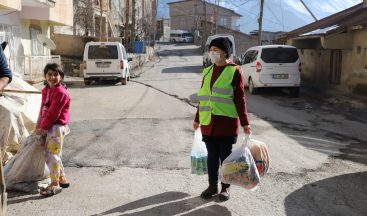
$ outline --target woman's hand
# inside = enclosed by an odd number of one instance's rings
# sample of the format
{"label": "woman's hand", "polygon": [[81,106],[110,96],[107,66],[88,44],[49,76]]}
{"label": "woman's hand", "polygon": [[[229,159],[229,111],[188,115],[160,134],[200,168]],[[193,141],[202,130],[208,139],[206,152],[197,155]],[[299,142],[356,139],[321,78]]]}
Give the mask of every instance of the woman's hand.
{"label": "woman's hand", "polygon": [[246,134],[250,134],[251,133],[251,129],[250,125],[246,125],[242,128],[244,129],[244,133]]}
{"label": "woman's hand", "polygon": [[199,122],[194,121],[193,126],[194,131],[195,130],[199,128]]}

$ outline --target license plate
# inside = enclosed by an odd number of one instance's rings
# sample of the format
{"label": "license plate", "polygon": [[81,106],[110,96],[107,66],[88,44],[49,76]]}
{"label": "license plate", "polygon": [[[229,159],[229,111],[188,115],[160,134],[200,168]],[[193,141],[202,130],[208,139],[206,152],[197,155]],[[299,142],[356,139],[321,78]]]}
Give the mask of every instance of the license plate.
{"label": "license plate", "polygon": [[273,79],[288,79],[288,74],[273,74]]}
{"label": "license plate", "polygon": [[109,68],[110,66],[110,64],[106,63],[97,63],[97,67],[100,68]]}

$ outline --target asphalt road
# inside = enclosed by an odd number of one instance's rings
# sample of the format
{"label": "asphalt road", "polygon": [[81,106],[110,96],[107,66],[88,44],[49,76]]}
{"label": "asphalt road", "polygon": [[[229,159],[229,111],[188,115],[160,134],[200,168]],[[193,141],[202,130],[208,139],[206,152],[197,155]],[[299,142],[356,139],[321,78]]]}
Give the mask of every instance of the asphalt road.
{"label": "asphalt road", "polygon": [[[366,101],[351,98],[347,96],[323,94],[306,87],[301,89],[300,98],[290,98],[286,92],[270,90],[262,91],[260,95],[247,95],[248,105],[253,133],[252,137],[267,143],[270,149],[271,163],[270,171],[263,179],[256,191],[248,191],[235,185],[231,189],[231,200],[221,203],[215,198],[206,202],[198,197],[207,184],[207,177],[192,175],[190,171],[190,154],[193,137],[192,125],[197,101],[195,95],[201,83],[202,57],[197,46],[184,44],[160,44],[157,58],[135,71],[135,76],[125,87],[118,83],[95,83],[85,88],[81,79],[73,78],[66,79],[72,96],[72,120],[70,127],[72,132],[65,140],[63,160],[67,175],[72,185],[57,196],[45,199],[40,196],[9,192],[8,215],[140,215],[144,216],[169,215],[298,215],[367,215],[367,135],[365,131],[367,127]],[[242,133],[238,143],[234,148],[241,144]]]}

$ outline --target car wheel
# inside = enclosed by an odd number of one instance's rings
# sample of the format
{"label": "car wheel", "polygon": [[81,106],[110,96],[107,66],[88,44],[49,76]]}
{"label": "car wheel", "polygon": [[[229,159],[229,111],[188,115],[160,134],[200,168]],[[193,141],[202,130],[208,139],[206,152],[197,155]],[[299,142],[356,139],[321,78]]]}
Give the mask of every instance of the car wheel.
{"label": "car wheel", "polygon": [[257,94],[258,90],[254,87],[254,84],[251,78],[249,80],[249,90],[250,94]]}
{"label": "car wheel", "polygon": [[126,77],[121,79],[121,83],[122,85],[126,85],[127,83],[127,78]]}
{"label": "car wheel", "polygon": [[91,84],[91,80],[89,79],[84,79],[84,84],[86,85],[90,85]]}
{"label": "car wheel", "polygon": [[301,88],[297,87],[293,87],[295,88],[291,88],[290,91],[290,96],[293,97],[298,97],[299,95],[299,89]]}

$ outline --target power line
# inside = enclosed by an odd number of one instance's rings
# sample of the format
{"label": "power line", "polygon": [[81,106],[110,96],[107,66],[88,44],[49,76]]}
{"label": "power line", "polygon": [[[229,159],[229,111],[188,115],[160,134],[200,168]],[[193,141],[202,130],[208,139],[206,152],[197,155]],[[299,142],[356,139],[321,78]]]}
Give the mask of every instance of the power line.
{"label": "power line", "polygon": [[284,24],[284,13],[282,4],[282,0],[278,0],[280,1],[280,5],[282,17],[283,31],[285,31]]}
{"label": "power line", "polygon": [[270,5],[265,4],[265,5],[267,8],[272,14],[276,20],[280,23],[282,23],[278,18],[273,11],[269,6]]}

